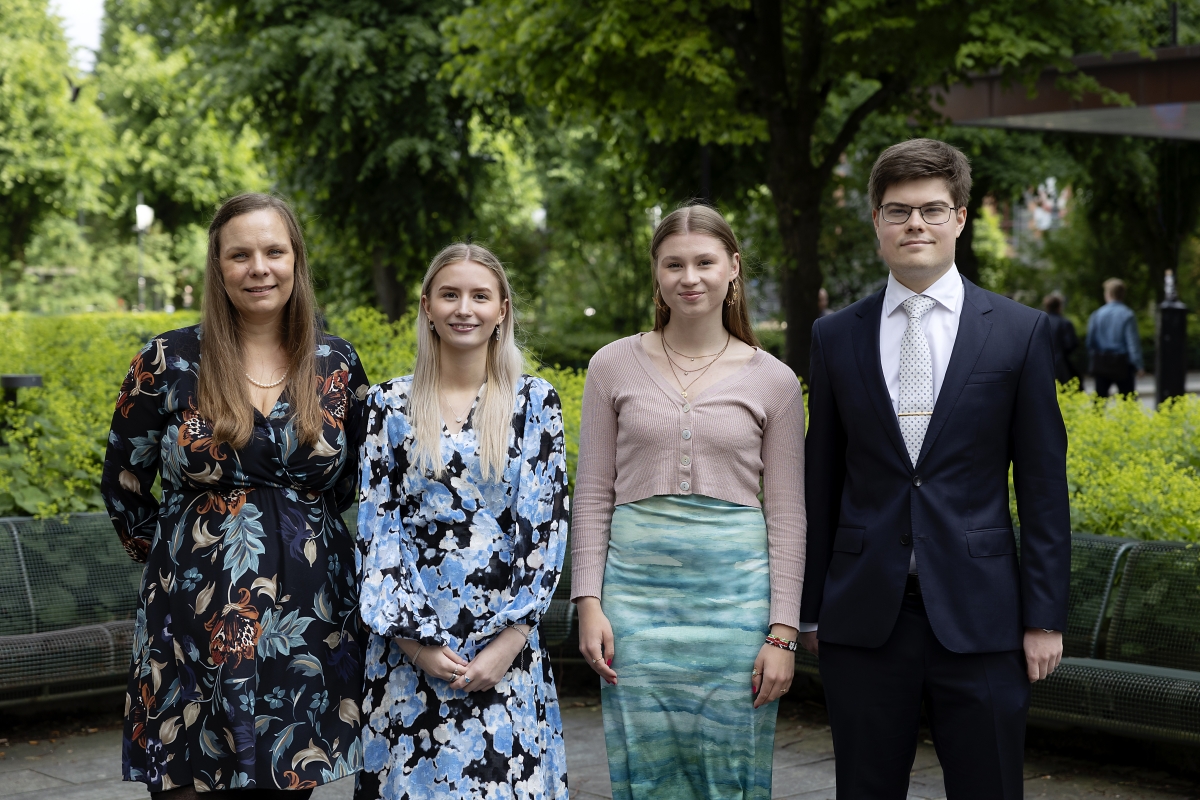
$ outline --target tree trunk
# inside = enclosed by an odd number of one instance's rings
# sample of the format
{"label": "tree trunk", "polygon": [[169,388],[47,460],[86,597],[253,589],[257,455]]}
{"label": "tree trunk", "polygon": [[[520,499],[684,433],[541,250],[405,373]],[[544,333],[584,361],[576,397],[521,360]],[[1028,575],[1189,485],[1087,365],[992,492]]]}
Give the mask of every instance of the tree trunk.
{"label": "tree trunk", "polygon": [[407,308],[407,289],[399,280],[396,267],[388,256],[388,249],[382,245],[377,245],[372,252],[372,274],[377,304],[390,321],[394,322],[402,317]]}
{"label": "tree trunk", "polygon": [[821,200],[823,183],[818,180],[814,170],[807,170],[808,174],[798,175],[771,174],[768,182],[774,196],[778,226],[784,253],[784,262],[781,266],[781,298],[786,320],[785,360],[791,369],[807,381],[813,325],[817,317],[818,295],[824,281],[819,256],[819,241],[821,229]]}
{"label": "tree trunk", "polygon": [[957,240],[956,246],[955,263],[960,274],[975,284],[979,285],[979,261],[973,248],[974,222],[982,207],[983,196],[972,194],[968,205],[966,226]]}

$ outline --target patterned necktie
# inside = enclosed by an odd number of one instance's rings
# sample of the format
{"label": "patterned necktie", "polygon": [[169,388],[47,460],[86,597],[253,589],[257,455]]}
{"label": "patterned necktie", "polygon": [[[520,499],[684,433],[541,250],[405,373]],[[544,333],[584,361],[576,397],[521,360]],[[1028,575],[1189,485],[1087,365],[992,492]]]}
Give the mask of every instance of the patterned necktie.
{"label": "patterned necktie", "polygon": [[913,465],[917,462],[933,409],[933,373],[929,343],[921,326],[921,318],[935,306],[935,301],[924,295],[915,295],[905,300],[902,305],[909,317],[900,350],[899,391],[897,415],[900,429]]}

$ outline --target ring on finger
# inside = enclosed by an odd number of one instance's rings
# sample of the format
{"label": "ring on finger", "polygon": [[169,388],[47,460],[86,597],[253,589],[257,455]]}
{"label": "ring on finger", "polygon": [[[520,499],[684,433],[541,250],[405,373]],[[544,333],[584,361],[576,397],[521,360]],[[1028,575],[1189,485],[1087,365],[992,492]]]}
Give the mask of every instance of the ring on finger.
{"label": "ring on finger", "polygon": [[759,670],[757,668],[753,668],[751,672],[751,677],[756,677],[761,674]]}
{"label": "ring on finger", "polygon": [[598,663],[598,662],[602,661],[602,657],[599,657],[592,660],[591,663],[594,664]]}
{"label": "ring on finger", "polygon": [[463,678],[464,684],[469,684],[472,682],[472,678],[468,676],[464,676]]}
{"label": "ring on finger", "polygon": [[451,682],[456,681],[459,677],[459,673],[456,669],[452,673]]}

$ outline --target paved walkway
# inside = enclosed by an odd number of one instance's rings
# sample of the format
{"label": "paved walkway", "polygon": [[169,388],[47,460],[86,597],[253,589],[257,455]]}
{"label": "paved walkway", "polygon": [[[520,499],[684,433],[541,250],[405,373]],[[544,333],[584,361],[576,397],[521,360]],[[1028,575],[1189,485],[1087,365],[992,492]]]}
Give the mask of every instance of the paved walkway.
{"label": "paved walkway", "polygon": [[[10,743],[0,738],[0,798],[7,800],[148,800],[144,787],[121,782],[119,771],[120,731],[112,729],[48,740]],[[1096,800],[1114,798],[1137,800],[1176,800],[1200,797],[1195,787],[1171,780],[1069,759],[1032,757],[1026,765],[1026,797],[1062,800]],[[774,770],[774,798],[834,799],[833,746],[827,726],[798,716],[779,719]],[[594,698],[575,700],[567,698],[563,700],[572,799],[591,800],[611,797],[599,706]],[[924,741],[919,747],[910,788],[910,798],[944,798],[941,772],[932,745]],[[313,800],[351,800],[353,780],[344,780],[315,791]]]}

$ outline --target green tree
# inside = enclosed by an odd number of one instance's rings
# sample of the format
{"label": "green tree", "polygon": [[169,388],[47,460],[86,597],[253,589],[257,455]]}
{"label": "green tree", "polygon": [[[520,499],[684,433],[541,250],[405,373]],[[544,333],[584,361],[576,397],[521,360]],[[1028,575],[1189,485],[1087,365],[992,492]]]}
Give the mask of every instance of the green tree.
{"label": "green tree", "polygon": [[945,0],[733,0],[648,3],[633,0],[482,0],[446,25],[456,53],[457,87],[480,103],[519,99],[564,118],[580,114],[604,127],[613,117],[637,116],[652,140],[698,139],[702,143],[759,143],[765,152],[763,178],[773,200],[782,247],[781,286],[787,321],[787,361],[799,372],[805,372],[817,294],[823,280],[819,245],[832,174],[866,120],[876,113],[929,115],[930,87],[946,87],[976,72],[997,69],[1009,82],[1027,79],[1051,65],[1071,74],[1070,56],[1075,52],[1133,46],[1139,27],[1130,23],[1147,3],[1086,0],[995,0],[968,2]]}
{"label": "green tree", "polygon": [[78,209],[94,210],[104,205],[101,189],[112,158],[111,132],[94,101],[94,91],[72,61],[59,20],[51,15],[46,0],[0,0],[0,278],[8,282],[18,278],[26,247],[40,220],[51,214],[73,214]]}
{"label": "green tree", "polygon": [[407,0],[385,3],[368,0],[259,0],[251,5],[217,0],[209,7],[215,35],[200,46],[230,92],[253,102],[257,123],[278,163],[282,183],[318,220],[324,236],[347,254],[369,260],[371,285],[378,305],[392,320],[401,317],[407,305],[409,285],[421,275],[430,257],[448,241],[471,232],[472,208],[485,159],[471,153],[468,131],[473,111],[465,100],[451,95],[449,82],[440,76],[445,59],[439,27],[446,17],[462,9],[463,0]]}
{"label": "green tree", "polygon": [[169,22],[156,19],[165,5],[147,0],[107,0],[104,32],[96,69],[100,105],[116,131],[124,162],[114,179],[112,215],[119,220],[132,220],[132,210],[139,190],[169,234],[197,224],[206,225],[217,205],[233,193],[266,189],[270,183],[260,154],[261,140],[248,122],[246,104],[213,101],[216,88],[196,62],[187,27],[202,24],[204,19],[190,14]]}

